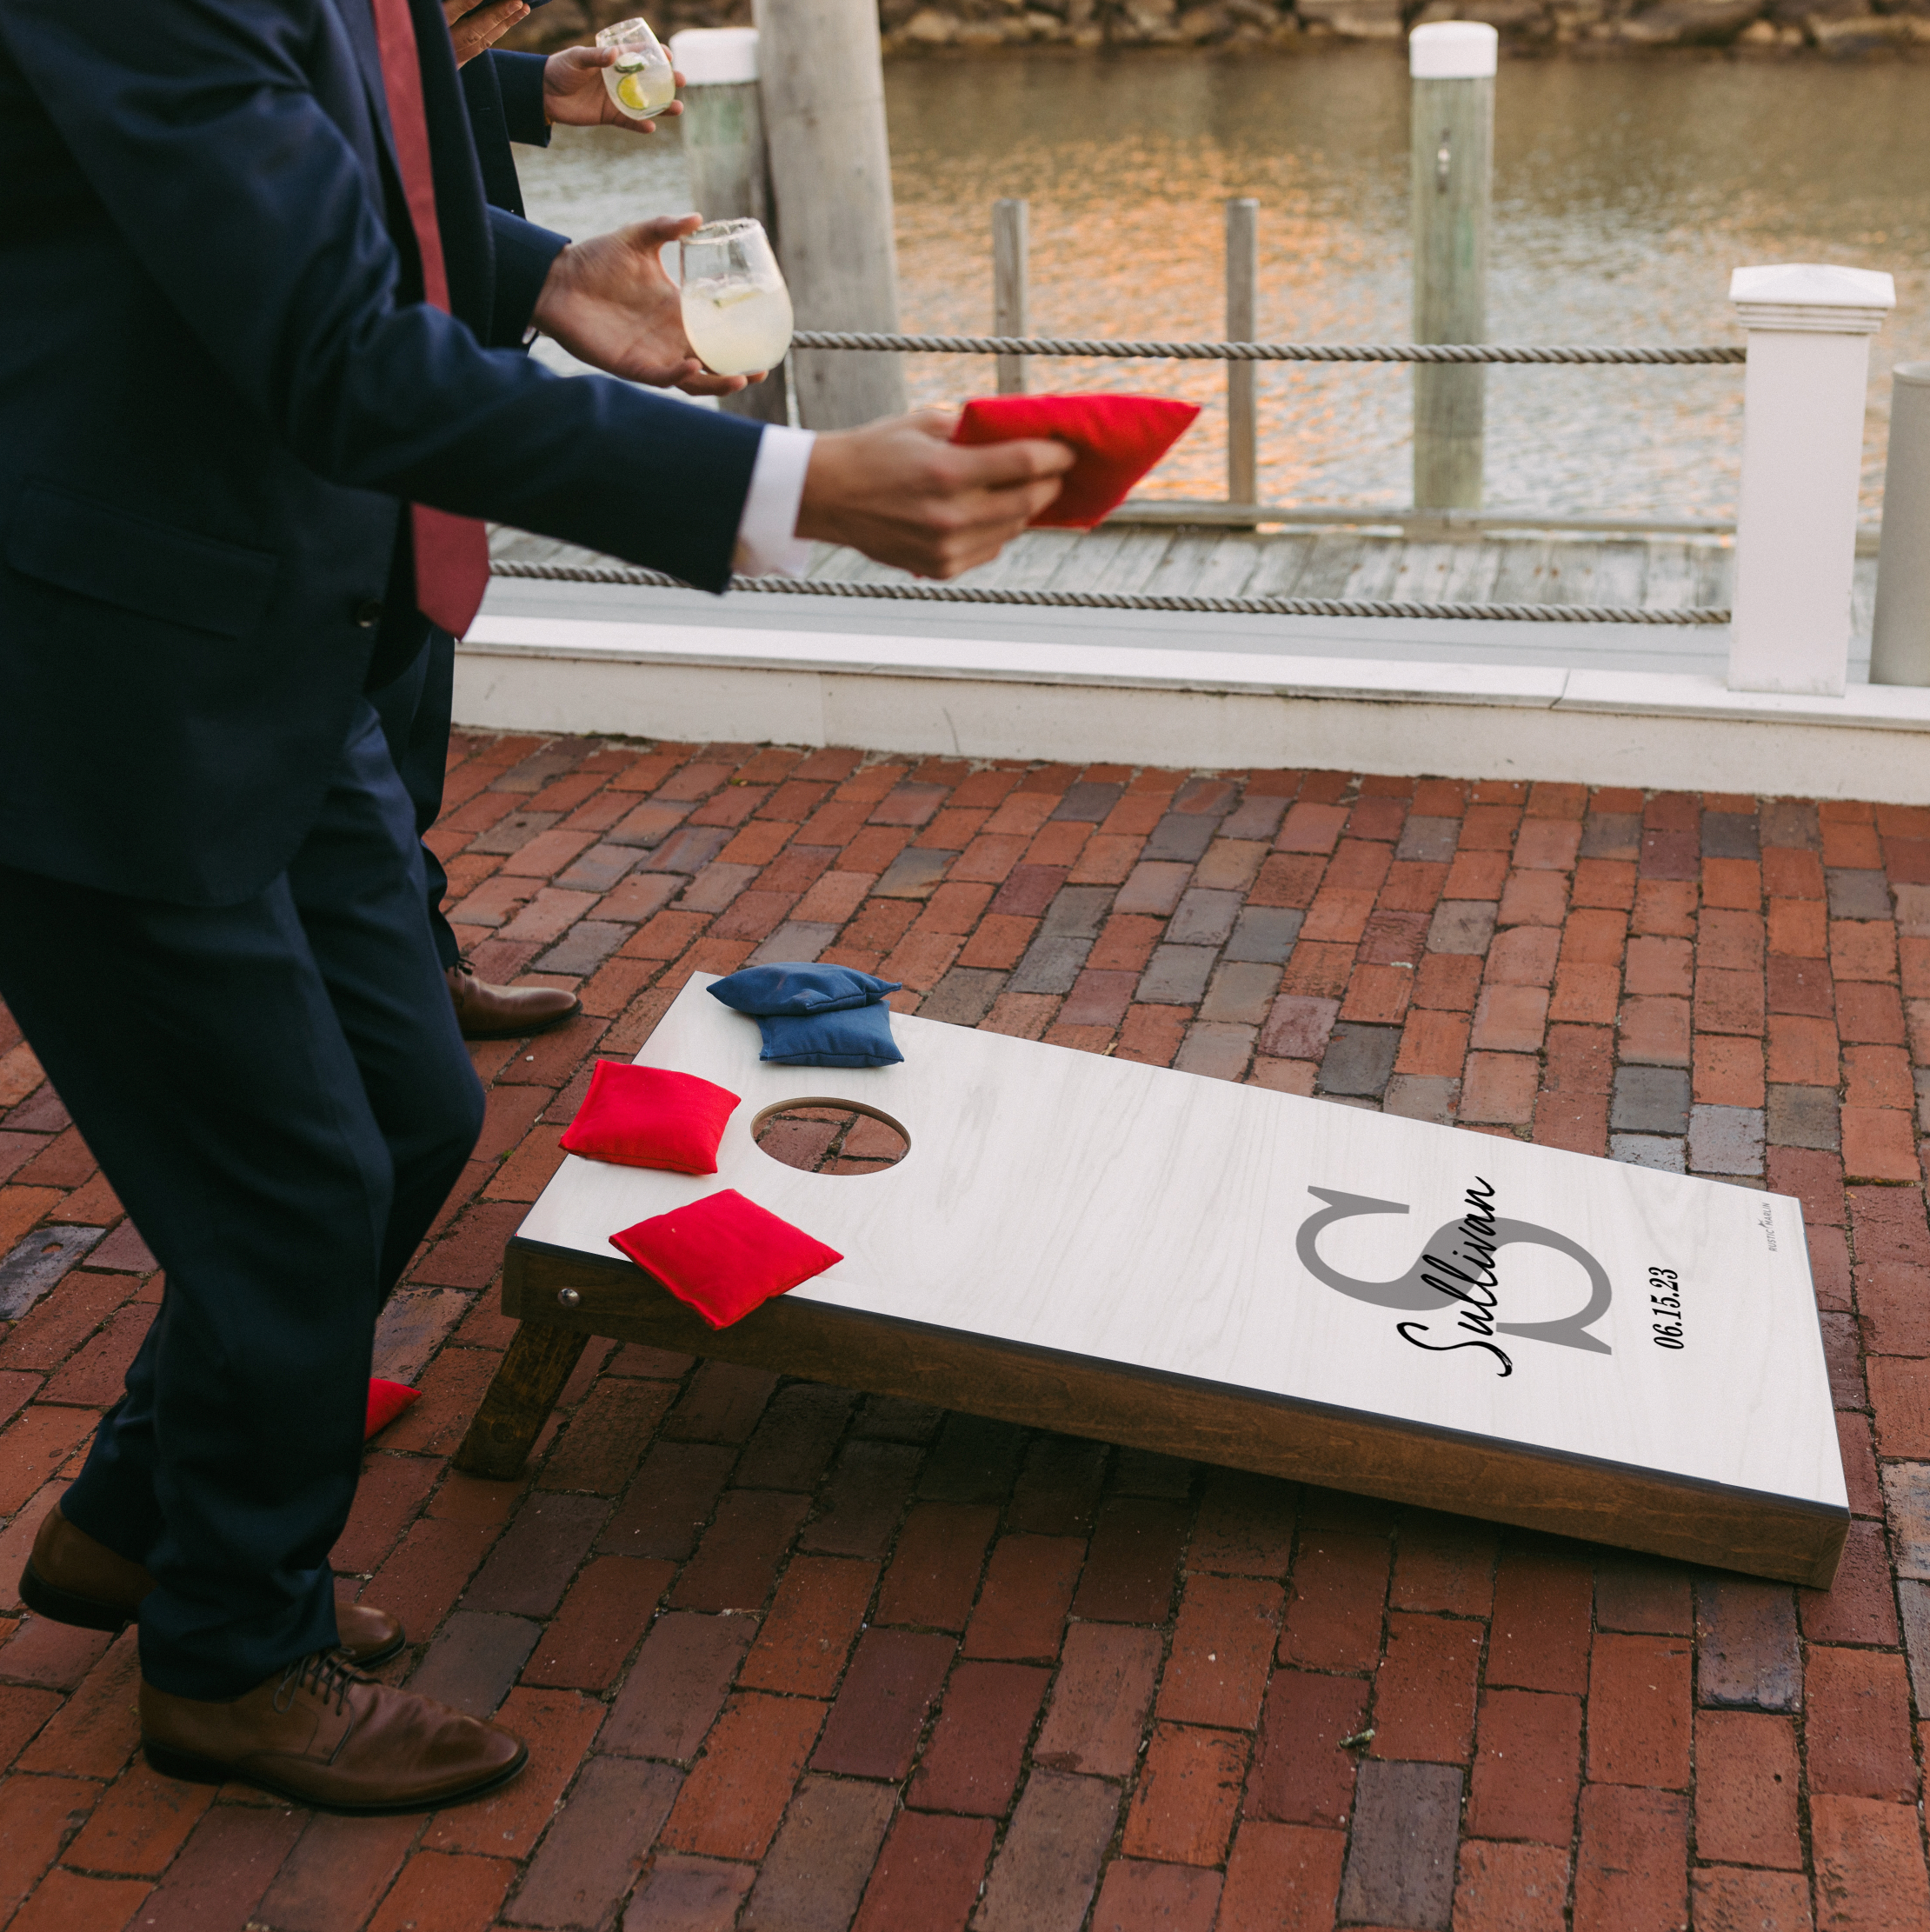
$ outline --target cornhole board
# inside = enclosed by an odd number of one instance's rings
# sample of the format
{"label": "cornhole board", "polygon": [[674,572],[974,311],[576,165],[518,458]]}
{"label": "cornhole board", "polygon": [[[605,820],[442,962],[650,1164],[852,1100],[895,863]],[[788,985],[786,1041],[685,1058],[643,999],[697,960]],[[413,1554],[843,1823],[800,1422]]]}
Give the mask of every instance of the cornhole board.
{"label": "cornhole board", "polygon": [[[1799,1203],[1794,1199],[913,1017],[894,1016],[903,1065],[842,1071],[762,1063],[756,1023],[708,996],[700,974],[680,992],[638,1058],[703,1076],[740,1095],[711,1176],[689,1176],[567,1158],[509,1244],[502,1308],[523,1323],[464,1445],[461,1466],[501,1475],[518,1469],[589,1336],[635,1341],[1008,1420],[1827,1588],[1848,1527],[1847,1497]],[[842,1262],[718,1331],[609,1245],[610,1233],[729,1186],[840,1250]],[[802,1173],[761,1152],[753,1132],[768,1111],[795,1104],[851,1104],[889,1120],[910,1143],[896,1166],[863,1176]]]}

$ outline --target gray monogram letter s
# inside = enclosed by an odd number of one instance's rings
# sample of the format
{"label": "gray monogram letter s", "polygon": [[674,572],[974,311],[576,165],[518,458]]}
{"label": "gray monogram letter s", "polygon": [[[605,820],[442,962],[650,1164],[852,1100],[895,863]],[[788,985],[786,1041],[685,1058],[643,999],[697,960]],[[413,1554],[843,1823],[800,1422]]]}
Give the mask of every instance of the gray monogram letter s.
{"label": "gray monogram letter s", "polygon": [[[1414,1311],[1441,1309],[1447,1298],[1422,1281],[1429,1254],[1443,1254],[1459,1235],[1460,1221],[1452,1219],[1421,1244],[1421,1253],[1406,1273],[1390,1281],[1368,1283],[1342,1274],[1323,1260],[1316,1248],[1320,1232],[1331,1222],[1363,1215],[1409,1213],[1408,1205],[1313,1186],[1308,1193],[1328,1204],[1301,1224],[1295,1245],[1300,1262],[1318,1282],[1349,1297],[1381,1307]],[[1577,1262],[1587,1276],[1591,1290],[1586,1305],[1574,1313],[1546,1322],[1495,1323],[1497,1330],[1594,1353],[1612,1354],[1611,1347],[1586,1331],[1608,1310],[1614,1291],[1605,1268],[1586,1249],[1567,1236],[1534,1223],[1495,1216],[1493,1245],[1527,1244],[1548,1248]]]}

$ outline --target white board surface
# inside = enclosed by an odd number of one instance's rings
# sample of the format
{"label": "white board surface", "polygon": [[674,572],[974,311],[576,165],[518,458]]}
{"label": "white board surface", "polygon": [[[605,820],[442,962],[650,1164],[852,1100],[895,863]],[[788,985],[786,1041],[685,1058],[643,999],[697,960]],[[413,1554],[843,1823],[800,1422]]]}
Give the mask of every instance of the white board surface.
{"label": "white board surface", "polygon": [[[522,1239],[613,1259],[609,1234],[728,1186],[840,1250],[845,1260],[790,1293],[795,1298],[1841,1510],[1847,1499],[1801,1220],[1795,1199],[903,1016],[892,1018],[905,1063],[875,1070],[786,1068],[761,1063],[757,1024],[709,996],[701,974],[682,990],[638,1059],[700,1076],[743,1096],[724,1134],[716,1176],[689,1176],[568,1158],[519,1230]],[[804,1100],[851,1102],[885,1113],[906,1129],[910,1150],[894,1168],[867,1175],[815,1175],[786,1167],[755,1147],[751,1123],[764,1109]],[[1428,1252],[1473,1276],[1479,1309],[1437,1293]],[[1469,1224],[1496,1246],[1490,1276],[1461,1233],[1471,1193],[1495,1225]],[[1673,1276],[1680,1311],[1655,1304]],[[1404,1212],[1359,1210],[1363,1198]]]}

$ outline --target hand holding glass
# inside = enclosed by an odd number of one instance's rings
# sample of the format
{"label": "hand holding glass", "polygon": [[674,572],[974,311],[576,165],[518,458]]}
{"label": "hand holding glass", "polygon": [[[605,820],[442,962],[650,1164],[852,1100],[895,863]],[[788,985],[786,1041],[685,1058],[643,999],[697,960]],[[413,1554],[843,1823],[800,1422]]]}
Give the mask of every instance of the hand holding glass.
{"label": "hand holding glass", "polygon": [[755,219],[739,218],[710,223],[685,237],[680,244],[681,302],[685,332],[695,352],[710,371],[725,376],[762,372],[775,367],[789,349],[795,320],[789,292],[764,230]]}
{"label": "hand holding glass", "polygon": [[676,98],[676,76],[669,57],[646,22],[639,17],[599,30],[596,37],[597,47],[616,54],[615,64],[603,70],[604,83],[619,108],[632,117],[646,118],[661,112]]}

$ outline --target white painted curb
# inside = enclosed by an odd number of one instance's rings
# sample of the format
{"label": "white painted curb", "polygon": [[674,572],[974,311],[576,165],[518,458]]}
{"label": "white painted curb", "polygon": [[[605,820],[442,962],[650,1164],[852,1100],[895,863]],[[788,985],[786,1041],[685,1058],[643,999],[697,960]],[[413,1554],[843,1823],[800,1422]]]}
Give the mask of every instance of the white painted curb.
{"label": "white painted curb", "polygon": [[938,755],[1143,763],[1195,769],[1308,767],[1463,777],[1529,777],[1607,784],[1930,803],[1930,689],[1853,685],[1840,697],[1736,691],[1710,676],[862,635],[484,615],[457,650],[455,716],[463,725],[489,729],[852,747]]}

